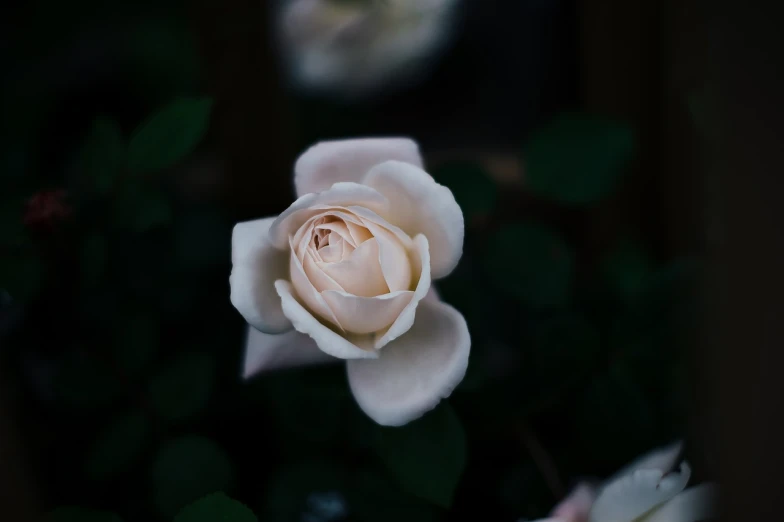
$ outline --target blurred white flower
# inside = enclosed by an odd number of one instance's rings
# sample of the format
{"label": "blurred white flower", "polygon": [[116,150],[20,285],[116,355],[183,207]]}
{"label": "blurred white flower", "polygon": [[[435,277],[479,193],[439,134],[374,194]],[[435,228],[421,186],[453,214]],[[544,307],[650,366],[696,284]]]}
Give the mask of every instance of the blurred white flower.
{"label": "blurred white flower", "polygon": [[716,506],[717,488],[715,484],[704,484],[686,489],[692,471],[686,462],[681,463],[678,471],[674,469],[681,451],[681,443],[677,443],[646,455],[628,466],[597,488],[587,484],[581,484],[551,512],[551,517],[537,522],[699,522],[717,516]]}
{"label": "blurred white flower", "polygon": [[284,0],[276,16],[277,35],[285,63],[294,82],[299,87],[309,90],[338,92],[345,95],[361,95],[407,83],[425,71],[427,66],[447,41],[453,30],[456,0]]}

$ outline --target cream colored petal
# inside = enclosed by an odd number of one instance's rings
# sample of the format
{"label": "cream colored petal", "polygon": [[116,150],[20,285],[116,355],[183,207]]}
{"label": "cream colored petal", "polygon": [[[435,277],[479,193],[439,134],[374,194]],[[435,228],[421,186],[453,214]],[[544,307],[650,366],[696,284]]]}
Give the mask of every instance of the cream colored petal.
{"label": "cream colored petal", "polygon": [[309,308],[309,310],[322,319],[330,322],[341,329],[341,325],[319,292],[307,276],[301,263],[297,256],[291,255],[289,264],[290,268],[290,280],[296,293],[296,297]]}
{"label": "cream colored petal", "polygon": [[276,290],[281,298],[283,312],[293,325],[296,330],[311,337],[322,351],[330,355],[343,359],[378,359],[378,352],[371,350],[365,350],[350,342],[344,337],[327,327],[319,321],[296,300],[292,294],[293,287],[288,281],[278,280],[275,284]]}
{"label": "cream colored petal", "polygon": [[323,210],[338,206],[348,207],[356,205],[376,211],[386,209],[388,202],[386,198],[374,189],[355,183],[337,183],[330,188],[322,192],[311,194],[306,194],[300,197],[272,223],[269,233],[271,241],[277,248],[284,249],[288,242],[290,236],[295,234],[308,219],[321,214]]}
{"label": "cream colored petal", "polygon": [[345,210],[360,219],[362,224],[367,227],[371,234],[375,235],[379,227],[392,233],[406,248],[410,248],[412,240],[410,236],[402,229],[384,218],[370,209],[356,206],[348,206]]}
{"label": "cream colored petal", "polygon": [[718,487],[714,484],[704,484],[687,489],[671,500],[641,519],[640,522],[701,522],[718,518]]}
{"label": "cream colored petal", "polygon": [[316,226],[315,228],[319,230],[324,230],[333,232],[353,246],[356,247],[358,244],[350,232],[345,222],[339,221],[333,221],[335,222],[325,223]]}
{"label": "cream colored petal", "polygon": [[378,243],[374,238],[363,243],[345,260],[338,263],[318,263],[318,266],[347,292],[361,297],[372,297],[389,293],[379,262],[379,248]]}
{"label": "cream colored petal", "polygon": [[412,270],[408,252],[402,243],[390,232],[380,227],[376,227],[374,236],[379,246],[379,261],[383,275],[387,285],[391,292],[410,289],[412,281]]}
{"label": "cream colored petal", "polygon": [[411,257],[413,273],[419,274],[419,279],[411,300],[388,330],[376,340],[374,347],[378,350],[407,332],[411,328],[415,321],[415,317],[418,304],[427,294],[431,287],[430,264],[429,248],[427,238],[423,235],[419,235],[414,240],[415,247]]}
{"label": "cream colored petal", "polygon": [[319,349],[311,338],[293,329],[285,333],[273,335],[260,332],[252,327],[248,327],[242,373],[243,379],[248,379],[260,373],[293,367],[336,362],[341,360],[327,354]]}
{"label": "cream colored petal", "polygon": [[372,419],[383,426],[399,426],[414,420],[433,408],[444,398],[448,397],[464,376],[467,367],[471,341],[465,320],[454,308],[443,303],[424,302],[417,313],[417,321],[407,333],[381,351],[379,360],[349,361],[347,365],[348,380],[353,394],[361,409]]}
{"label": "cream colored petal", "polygon": [[309,252],[307,252],[303,260],[303,269],[308,279],[317,291],[322,292],[326,290],[345,291],[345,289],[325,273],[322,269],[318,267],[318,263],[313,254]]}
{"label": "cream colored petal", "polygon": [[420,168],[406,163],[390,161],[374,167],[362,181],[366,185],[375,188],[389,200],[387,214],[381,212],[381,216],[398,226],[409,235],[424,234],[430,242],[433,277],[437,279],[447,276],[456,266],[462,254],[464,235],[464,217],[450,190],[434,181],[429,175]]}
{"label": "cream colored petal", "polygon": [[280,333],[291,329],[291,324],[282,311],[280,299],[274,289],[274,280],[287,277],[289,252],[275,249],[268,239],[268,231],[275,218],[272,217],[258,220],[240,223],[235,226],[232,235],[232,271],[230,277],[230,300],[246,321],[257,329],[270,333]]}
{"label": "cream colored petal", "polygon": [[688,482],[691,474],[690,468],[687,463],[682,463],[680,471],[666,474],[660,470],[652,469],[641,469],[610,483],[601,490],[592,508],[589,518],[590,522],[625,522],[632,521],[673,498],[683,490]]}
{"label": "cream colored petal", "polygon": [[354,241],[357,246],[363,242],[371,238],[372,236],[368,230],[364,226],[360,226],[348,221],[344,222],[348,229]]}
{"label": "cream colored petal", "polygon": [[551,514],[552,516],[561,518],[570,522],[587,522],[591,508],[596,497],[596,488],[590,484],[586,483],[581,483],[571,491],[569,495],[554,508]]}
{"label": "cream colored petal", "polygon": [[370,138],[320,142],[310,148],[300,156],[295,165],[295,186],[298,196],[325,190],[337,182],[344,181],[359,182],[371,167],[388,160],[398,160],[422,167],[422,160],[417,144],[409,138]]}
{"label": "cream colored petal", "polygon": [[344,292],[324,291],[322,295],[346,331],[358,334],[371,334],[387,328],[395,321],[405,307],[411,300],[414,292],[408,291],[400,291],[374,297],[361,297]]}
{"label": "cream colored petal", "polygon": [[660,470],[666,473],[675,468],[679,462],[680,457],[683,445],[681,441],[677,441],[669,445],[656,449],[642,456],[612,476],[607,482],[611,482],[618,478],[632,474],[635,471],[641,469],[655,469]]}

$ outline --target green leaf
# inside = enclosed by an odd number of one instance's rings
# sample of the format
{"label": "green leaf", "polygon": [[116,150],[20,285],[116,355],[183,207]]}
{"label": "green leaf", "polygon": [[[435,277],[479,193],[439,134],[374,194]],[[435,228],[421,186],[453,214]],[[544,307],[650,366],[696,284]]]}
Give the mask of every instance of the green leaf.
{"label": "green leaf", "polygon": [[123,169],[125,158],[125,145],[121,130],[115,122],[104,118],[99,118],[94,122],[91,130],[81,150],[81,164],[83,172],[89,186],[93,188],[98,194],[105,194],[111,189]]}
{"label": "green leaf", "polygon": [[604,261],[603,266],[604,275],[617,295],[627,302],[641,295],[648,289],[653,277],[653,264],[641,247],[632,243],[625,242],[612,251]]}
{"label": "green leaf", "polygon": [[498,289],[520,299],[531,307],[551,307],[563,305],[571,298],[574,261],[572,252],[562,238],[546,227],[535,223],[506,225],[490,238],[486,253],[485,263],[488,276]]}
{"label": "green leaf", "polygon": [[151,318],[143,315],[130,315],[117,330],[113,348],[115,360],[120,367],[131,376],[135,376],[145,369],[156,354],[159,343],[159,332],[157,323]]}
{"label": "green leaf", "polygon": [[108,406],[117,398],[121,390],[120,383],[108,370],[93,359],[76,356],[65,359],[60,365],[54,378],[54,388],[56,396],[62,404],[68,407],[81,410],[93,410]]}
{"label": "green leaf", "polygon": [[190,154],[202,140],[207,131],[212,107],[212,100],[208,98],[180,98],[161,109],[135,131],[129,143],[129,168],[133,174],[142,174],[170,167]]}
{"label": "green leaf", "polygon": [[92,287],[99,283],[105,272],[108,259],[108,245],[105,237],[99,234],[92,234],[86,239],[83,247],[81,263],[82,277],[86,285]]}
{"label": "green leaf", "polygon": [[198,413],[208,404],[212,390],[215,373],[214,361],[210,355],[203,353],[190,353],[180,358],[157,375],[150,381],[149,392],[152,403],[158,413],[165,418],[172,421],[177,421],[185,419]]}
{"label": "green leaf", "polygon": [[447,403],[443,403],[422,418],[402,427],[394,428],[379,428],[375,442],[376,450],[386,467],[403,489],[434,504],[446,508],[451,506],[454,493],[463,472],[466,461],[466,437],[459,419]]}
{"label": "green leaf", "polygon": [[45,267],[38,257],[31,255],[2,255],[0,259],[0,289],[4,289],[14,300],[23,303],[30,303],[38,294],[45,283]]}
{"label": "green leaf", "polygon": [[[319,506],[312,506],[315,497],[316,501],[320,496],[330,496],[341,498],[347,491],[347,479],[345,467],[338,461],[319,458],[313,458],[305,460],[300,460],[285,467],[273,475],[271,481],[264,492],[262,520],[305,520],[307,512],[316,507],[318,511]],[[312,426],[317,426],[317,423],[307,423]]]}
{"label": "green leaf", "polygon": [[86,465],[86,472],[93,480],[102,481],[127,471],[136,461],[143,449],[149,435],[150,429],[147,419],[141,413],[127,413],[116,418],[100,433],[96,442],[88,455]]}
{"label": "green leaf", "polygon": [[151,472],[152,488],[156,507],[164,518],[171,519],[184,507],[201,498],[212,493],[230,490],[234,481],[234,471],[231,461],[223,449],[210,439],[200,436],[185,436],[170,441],[161,448],[154,461]]}
{"label": "green leaf", "polygon": [[114,513],[83,508],[67,506],[58,508],[52,511],[47,515],[46,522],[122,522],[122,519]]}
{"label": "green leaf", "polygon": [[175,517],[174,522],[257,522],[257,518],[251,510],[243,504],[230,498],[223,493],[214,493],[199,500],[181,510],[179,514]]}
{"label": "green leaf", "polygon": [[564,204],[577,205],[590,205],[608,196],[615,187],[617,181],[634,152],[634,138],[630,128],[621,124],[582,114],[563,114],[533,136],[525,149],[526,175],[530,189],[539,196]]}
{"label": "green leaf", "polygon": [[432,173],[437,181],[450,189],[465,215],[470,218],[476,215],[489,214],[495,206],[497,199],[497,188],[495,184],[479,165],[468,163],[464,164],[454,164],[445,166]]}
{"label": "green leaf", "polygon": [[166,194],[162,190],[137,184],[131,184],[123,188],[113,208],[115,222],[121,227],[135,233],[144,233],[155,228],[170,224],[172,217],[172,209]]}

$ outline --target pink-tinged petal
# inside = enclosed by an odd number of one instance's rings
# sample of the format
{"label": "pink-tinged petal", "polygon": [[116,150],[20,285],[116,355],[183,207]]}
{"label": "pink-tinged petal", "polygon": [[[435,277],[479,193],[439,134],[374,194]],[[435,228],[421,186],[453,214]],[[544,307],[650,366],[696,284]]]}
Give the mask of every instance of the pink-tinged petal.
{"label": "pink-tinged petal", "polygon": [[279,333],[292,329],[291,323],[283,313],[279,296],[274,288],[274,282],[278,279],[288,277],[288,252],[276,249],[268,239],[268,230],[276,218],[273,217],[236,224],[232,236],[232,271],[230,277],[230,298],[232,303],[248,323],[257,329],[269,333]]}
{"label": "pink-tinged petal", "polygon": [[307,276],[303,266],[299,259],[294,255],[289,256],[290,262],[290,280],[298,298],[302,302],[314,313],[323,319],[328,321],[339,328],[342,328],[334,314],[318,290],[314,287],[313,283]]}
{"label": "pink-tinged petal", "polygon": [[376,189],[389,200],[388,214],[381,213],[381,216],[398,226],[410,236],[424,234],[430,242],[432,265],[431,269],[434,279],[445,277],[455,268],[462,254],[464,235],[464,216],[450,189],[435,182],[427,173],[417,166],[401,162],[389,161],[374,167],[363,180],[363,184]]}
{"label": "pink-tinged petal", "polygon": [[683,445],[681,441],[677,441],[669,445],[656,449],[644,455],[622,469],[607,480],[608,483],[641,469],[649,469],[660,470],[666,473],[675,468],[679,462]]}
{"label": "pink-tinged petal", "polygon": [[345,181],[360,182],[366,173],[374,166],[389,160],[395,160],[422,167],[422,160],[418,146],[413,140],[406,138],[370,138],[320,142],[310,148],[301,155],[295,165],[295,188],[298,196],[328,189],[335,183]]}
{"label": "pink-tinged petal", "polygon": [[346,260],[336,263],[317,263],[317,267],[342,287],[346,292],[365,297],[371,297],[387,293],[390,291],[386,283],[379,260],[379,245],[377,240],[373,238],[361,244]]}
{"label": "pink-tinged petal", "polygon": [[641,522],[699,522],[716,519],[719,515],[718,508],[718,487],[714,484],[703,484],[684,491],[668,502],[641,519]]}
{"label": "pink-tinged petal", "polygon": [[249,326],[246,340],[245,353],[242,374],[243,379],[247,379],[259,373],[293,367],[337,362],[342,360],[331,356],[320,350],[311,338],[294,330],[281,334],[274,335],[261,332]]}
{"label": "pink-tinged petal", "polygon": [[440,302],[440,296],[436,289],[434,285],[431,284],[431,285],[430,289],[426,295],[423,299],[423,301],[431,302],[432,303],[436,303]]}
{"label": "pink-tinged petal", "polygon": [[632,521],[647,513],[656,507],[670,500],[684,490],[690,478],[690,468],[687,463],[682,463],[680,471],[667,474],[660,470],[650,469],[640,469],[609,484],[602,489],[592,507],[589,520],[593,522],[623,522]]}
{"label": "pink-tinged petal", "polygon": [[322,295],[342,326],[346,331],[358,334],[371,334],[387,328],[397,319],[402,311],[410,302],[414,293],[410,291],[400,291],[373,297],[362,297],[344,292],[324,291]]}
{"label": "pink-tinged petal", "polygon": [[416,322],[406,334],[380,351],[380,358],[376,360],[352,360],[347,363],[348,380],[355,399],[362,410],[377,423],[386,426],[400,426],[418,418],[435,407],[443,398],[447,398],[463,378],[467,368],[471,342],[466,322],[459,312],[447,304],[423,302],[418,309]]}
{"label": "pink-tinged petal", "polygon": [[319,321],[296,300],[292,294],[292,286],[288,281],[278,280],[274,285],[281,298],[284,313],[289,319],[296,330],[311,337],[319,348],[327,354],[343,359],[378,359],[377,351],[363,349],[332,330]]}
{"label": "pink-tinged petal", "polygon": [[289,237],[294,235],[306,221],[314,216],[323,214],[325,209],[336,206],[341,207],[356,205],[376,211],[387,209],[389,203],[386,198],[374,189],[357,183],[341,182],[333,185],[322,192],[305,194],[301,196],[275,220],[270,229],[269,233],[272,243],[280,249],[284,249],[289,241]]}
{"label": "pink-tinged petal", "polygon": [[419,235],[414,240],[415,250],[411,257],[412,264],[414,264],[412,272],[419,275],[419,280],[410,301],[406,306],[392,325],[375,341],[374,348],[378,350],[407,332],[414,325],[417,308],[420,302],[427,294],[431,288],[430,260],[428,240],[424,235]]}
{"label": "pink-tinged petal", "polygon": [[551,515],[560,518],[569,522],[587,522],[591,508],[596,497],[596,488],[589,484],[584,483],[578,485],[564,500],[555,507]]}

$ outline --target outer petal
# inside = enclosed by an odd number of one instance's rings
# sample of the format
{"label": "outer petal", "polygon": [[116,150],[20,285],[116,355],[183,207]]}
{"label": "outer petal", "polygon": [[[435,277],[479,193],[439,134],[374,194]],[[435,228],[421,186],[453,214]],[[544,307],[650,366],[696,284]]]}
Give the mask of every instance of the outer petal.
{"label": "outer petal", "polygon": [[649,512],[654,508],[675,497],[686,487],[690,477],[690,469],[687,463],[682,463],[680,472],[674,472],[666,475],[662,470],[638,470],[609,484],[600,493],[592,508],[589,520],[593,522],[629,522]]}
{"label": "outer petal", "polygon": [[348,380],[354,396],[361,409],[378,424],[389,426],[400,426],[419,417],[436,406],[442,398],[448,397],[464,376],[467,368],[471,342],[466,322],[459,312],[447,304],[422,301],[417,314],[417,321],[407,333],[381,351],[379,360],[352,360],[347,363]]}
{"label": "outer petal", "polygon": [[669,445],[656,449],[644,455],[631,463],[607,480],[607,484],[617,479],[630,474],[641,469],[653,469],[660,470],[666,473],[675,468],[679,461],[683,445],[681,441],[677,441]]}
{"label": "outer petal", "polygon": [[249,326],[247,334],[242,374],[243,378],[247,379],[261,372],[299,366],[335,362],[340,360],[325,353],[319,349],[311,338],[294,330],[282,334],[274,335],[263,333]]}
{"label": "outer petal", "polygon": [[311,337],[319,348],[327,354],[343,359],[378,359],[378,353],[372,349],[365,350],[330,329],[319,321],[293,297],[291,283],[284,280],[277,280],[274,285],[281,299],[284,313],[290,320],[296,330]]}
{"label": "outer petal", "polygon": [[456,266],[462,254],[464,235],[464,218],[461,210],[449,189],[435,182],[432,177],[420,168],[410,164],[394,161],[388,161],[373,168],[363,180],[363,184],[376,189],[389,200],[388,215],[381,215],[411,235],[424,234],[430,242],[432,265],[432,274],[434,278],[442,278],[449,274]]}
{"label": "outer petal", "polygon": [[320,142],[310,148],[300,156],[295,165],[295,188],[298,197],[310,193],[326,190],[335,183],[343,181],[359,182],[372,167],[387,160],[395,160],[412,164],[421,167],[422,161],[418,146],[413,140],[406,138],[370,138]]}
{"label": "outer petal", "polygon": [[299,197],[296,201],[277,218],[270,228],[269,234],[272,242],[277,248],[284,249],[288,242],[290,236],[294,235],[307,220],[315,215],[324,213],[325,209],[334,206],[347,206],[356,205],[376,211],[382,211],[388,207],[389,201],[376,190],[356,183],[342,182],[333,185],[326,190],[318,193],[309,193]]}
{"label": "outer petal", "polygon": [[420,302],[429,292],[431,285],[430,260],[429,248],[427,238],[422,235],[418,235],[414,240],[415,252],[412,256],[412,263],[416,264],[413,271],[419,274],[419,280],[410,300],[397,318],[387,331],[382,334],[375,342],[374,347],[376,350],[380,349],[397,338],[409,331],[415,323],[415,317],[417,308]]}
{"label": "outer petal", "polygon": [[705,520],[711,520],[719,516],[717,503],[718,493],[718,487],[714,484],[703,484],[692,488],[683,492],[662,506],[656,509],[649,515],[643,518],[641,522],[699,522]]}
{"label": "outer petal", "polygon": [[552,516],[560,518],[569,522],[583,522],[587,521],[591,508],[596,497],[596,489],[591,484],[583,483],[577,486],[563,501],[556,506],[551,514]]}
{"label": "outer petal", "polygon": [[275,280],[286,277],[288,272],[288,253],[277,249],[268,240],[268,230],[276,218],[272,217],[237,224],[234,228],[232,236],[232,260],[233,266],[230,278],[230,298],[232,303],[242,315],[248,323],[259,330],[269,333],[279,333],[292,329],[291,323],[283,313],[280,299],[274,288]]}

